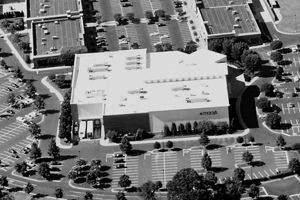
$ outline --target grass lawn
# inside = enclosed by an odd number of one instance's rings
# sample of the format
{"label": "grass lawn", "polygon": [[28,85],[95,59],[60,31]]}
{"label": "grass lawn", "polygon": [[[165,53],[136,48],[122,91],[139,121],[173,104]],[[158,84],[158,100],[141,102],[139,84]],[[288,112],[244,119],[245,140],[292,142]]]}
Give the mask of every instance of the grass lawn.
{"label": "grass lawn", "polygon": [[283,194],[290,195],[299,193],[300,183],[300,182],[297,178],[293,177],[290,178],[282,180],[284,179],[282,179],[278,181],[264,184],[265,189],[267,190],[268,194],[275,195],[279,196],[277,195]]}
{"label": "grass lawn", "polygon": [[17,61],[16,56],[15,58],[11,52],[10,54],[11,50],[8,46],[6,42],[5,43],[4,39],[0,39],[0,46],[1,48],[0,57],[4,57],[3,58],[8,66],[13,68],[20,67],[21,65],[18,60]]}
{"label": "grass lawn", "polygon": [[[9,38],[9,39],[15,47],[16,49],[19,53],[25,62],[26,55],[30,56],[30,52],[26,53],[28,52],[24,53],[24,51],[19,48],[18,44],[13,42],[12,39],[11,35],[7,37]],[[26,42],[30,43],[28,42],[30,42],[29,38],[29,34],[21,34],[21,41]]]}
{"label": "grass lawn", "polygon": [[300,30],[300,25],[299,27],[300,21],[299,15],[300,1],[298,0],[277,0],[278,3],[280,7],[280,14],[282,15],[282,19],[278,25],[277,24],[278,29],[282,31],[294,33],[295,32],[299,32]]}

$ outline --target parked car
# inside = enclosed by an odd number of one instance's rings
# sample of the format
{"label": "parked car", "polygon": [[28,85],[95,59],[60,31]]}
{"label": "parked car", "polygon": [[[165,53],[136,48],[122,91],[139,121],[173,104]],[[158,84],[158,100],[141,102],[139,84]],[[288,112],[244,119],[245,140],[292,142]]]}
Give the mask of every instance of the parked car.
{"label": "parked car", "polygon": [[3,90],[10,92],[12,91],[12,89],[8,87]]}
{"label": "parked car", "polygon": [[6,112],[13,115],[14,113],[15,115],[15,111],[11,110],[7,110]]}
{"label": "parked car", "polygon": [[11,147],[10,149],[9,147],[8,152],[14,154],[18,152],[14,149],[12,148]]}
{"label": "parked car", "polygon": [[19,88],[19,86],[17,84],[13,83],[11,83],[10,86],[14,88]]}
{"label": "parked car", "polygon": [[124,164],[119,164],[114,167],[118,169],[122,168],[126,168],[126,165]]}
{"label": "parked car", "polygon": [[125,161],[122,157],[121,159],[116,159],[115,158],[114,163],[125,163]]}
{"label": "parked car", "polygon": [[14,153],[10,156],[14,158],[19,158],[19,155],[16,153]]}
{"label": "parked car", "polygon": [[116,153],[115,152],[114,157],[119,158],[123,157],[125,156],[121,153]]}
{"label": "parked car", "polygon": [[17,117],[16,120],[23,123],[26,121],[28,120],[23,117]]}
{"label": "parked car", "polygon": [[26,154],[28,154],[29,153],[31,149],[28,147],[24,147],[21,151],[21,153]]}

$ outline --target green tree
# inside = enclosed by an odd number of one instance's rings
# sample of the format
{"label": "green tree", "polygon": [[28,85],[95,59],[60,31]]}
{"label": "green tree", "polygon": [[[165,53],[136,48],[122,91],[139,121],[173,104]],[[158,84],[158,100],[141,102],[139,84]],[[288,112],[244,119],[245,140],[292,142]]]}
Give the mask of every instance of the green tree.
{"label": "green tree", "polygon": [[243,182],[245,178],[245,171],[241,168],[235,168],[233,172],[233,180],[237,181],[238,182]]}
{"label": "green tree", "polygon": [[135,14],[132,12],[128,12],[130,13],[126,13],[126,18],[131,21],[135,18]]}
{"label": "green tree", "polygon": [[288,166],[290,170],[294,172],[294,173],[298,173],[299,175],[300,171],[300,161],[298,159],[294,158],[289,161],[289,166]]}
{"label": "green tree", "polygon": [[266,117],[266,125],[272,129],[279,128],[281,123],[281,116],[276,113],[268,113]]}
{"label": "green tree", "polygon": [[262,111],[268,111],[270,108],[271,103],[270,102],[267,98],[263,97],[258,99],[257,98],[256,104],[259,109],[262,109]]}
{"label": "green tree", "polygon": [[63,103],[61,105],[61,111],[59,127],[59,136],[62,140],[62,138],[66,138],[69,142],[71,139],[71,128],[72,122],[71,107],[70,102],[71,90],[70,90],[65,94]]}
{"label": "green tree", "polygon": [[255,138],[253,136],[249,136],[248,139],[248,141],[252,143],[255,142]]}
{"label": "green tree", "polygon": [[1,22],[1,26],[5,28],[8,28],[10,24],[10,23],[7,19],[3,19]]}
{"label": "green tree", "polygon": [[177,127],[175,123],[173,122],[171,127],[171,131],[173,136],[177,135]]}
{"label": "green tree", "polygon": [[205,133],[202,132],[200,136],[199,141],[200,145],[204,146],[205,149],[207,145],[208,144],[210,143],[210,141],[208,137]]}
{"label": "green tree", "polygon": [[38,170],[38,174],[44,178],[49,179],[51,174],[50,172],[50,168],[48,163],[43,162],[43,163],[40,164]]}
{"label": "green tree", "polygon": [[241,60],[241,57],[244,51],[249,49],[248,43],[247,45],[245,42],[236,42],[238,43],[234,43],[232,46],[231,51],[231,58],[238,61]]}
{"label": "green tree", "polygon": [[93,198],[93,194],[90,192],[86,192],[86,194],[84,196],[84,200],[92,200]]}
{"label": "green tree", "polygon": [[131,152],[132,148],[132,146],[130,142],[126,136],[124,136],[121,141],[120,146],[119,144],[120,149],[122,152],[127,154]]}
{"label": "green tree", "polygon": [[242,143],[244,142],[244,138],[240,136],[239,136],[236,138],[236,142],[241,144]]}
{"label": "green tree", "polygon": [[20,49],[24,51],[25,52],[27,52],[30,48],[30,46],[28,42],[20,41],[19,41],[18,45]]}
{"label": "green tree", "polygon": [[227,122],[223,121],[220,121],[216,123],[216,129],[217,135],[220,135],[228,133],[228,131],[229,127]]}
{"label": "green tree", "polygon": [[58,198],[62,198],[63,196],[63,190],[61,188],[57,188],[54,193],[55,197]]}
{"label": "green tree", "polygon": [[121,176],[119,181],[118,184],[119,186],[125,188],[125,189],[131,185],[131,180],[130,180],[128,175],[125,174]]}
{"label": "green tree", "polygon": [[208,49],[215,52],[220,53],[222,52],[222,44],[223,40],[219,39],[211,39],[213,40],[209,40],[208,45]]}
{"label": "green tree", "polygon": [[278,196],[277,199],[278,200],[288,200],[289,198],[287,195],[283,194],[282,194]]}
{"label": "green tree", "polygon": [[81,158],[80,158],[76,161],[75,165],[79,167],[82,167],[87,165],[87,161]]}
{"label": "green tree", "polygon": [[24,161],[20,163],[16,163],[14,167],[14,168],[18,174],[19,173],[22,174],[24,176],[26,174],[28,165],[26,165],[28,164]]}
{"label": "green tree", "polygon": [[5,186],[6,188],[8,185],[8,180],[6,176],[1,176],[0,179],[0,184],[2,187],[3,190]]}
{"label": "green tree", "polygon": [[154,146],[155,149],[160,149],[161,147],[160,143],[156,141],[153,146]]}
{"label": "green tree", "polygon": [[192,127],[190,122],[186,122],[185,127],[185,129],[188,135],[192,134]]}
{"label": "green tree", "polygon": [[154,16],[161,18],[165,17],[165,11],[160,9],[159,10],[155,10],[154,14],[156,15]]}
{"label": "green tree", "polygon": [[279,135],[276,139],[276,145],[281,148],[286,145],[286,143],[284,137],[281,135]]}
{"label": "green tree", "polygon": [[154,17],[153,14],[152,10],[150,10],[152,11],[149,10],[145,11],[145,14],[146,18],[150,20]]}
{"label": "green tree", "polygon": [[139,49],[140,45],[139,44],[135,42],[135,44],[134,42],[131,46],[132,49]]}
{"label": "green tree", "polygon": [[29,154],[30,159],[34,159],[35,160],[41,157],[42,153],[41,155],[41,150],[38,146],[37,143],[33,142],[31,146],[31,148]]}
{"label": "green tree", "polygon": [[166,123],[164,126],[164,135],[165,137],[171,135],[171,132],[168,125]]}
{"label": "green tree", "polygon": [[23,78],[23,74],[19,67],[17,67],[17,69],[13,72],[13,76],[16,78],[24,79]]}
{"label": "green tree", "polygon": [[116,199],[119,200],[127,200],[126,196],[125,198],[125,193],[121,191],[119,191],[116,195]]}
{"label": "green tree", "polygon": [[272,52],[270,56],[270,59],[274,61],[274,62],[278,62],[282,60],[283,59],[283,55],[279,52],[275,51],[277,52]]}
{"label": "green tree", "polygon": [[196,51],[197,51],[198,47],[198,44],[197,43],[193,41],[189,41],[186,45],[184,51],[186,53],[190,54]]}
{"label": "green tree", "polygon": [[30,124],[29,129],[29,131],[32,137],[33,136],[34,138],[38,138],[41,134],[41,129],[39,125],[35,123],[31,123],[33,124]]}
{"label": "green tree", "polygon": [[217,183],[218,179],[215,174],[215,173],[211,171],[207,171],[205,174],[204,178],[207,185],[211,187],[214,187]]}
{"label": "green tree", "polygon": [[27,81],[26,84],[24,93],[26,94],[24,95],[28,95],[30,98],[34,98],[36,94],[36,90],[35,86],[30,82],[32,81]]}
{"label": "green tree", "polygon": [[202,158],[201,163],[202,167],[206,170],[210,170],[212,166],[212,162],[210,156],[209,157],[208,153],[205,152]]}
{"label": "green tree", "polygon": [[248,151],[245,151],[242,155],[242,157],[243,161],[244,161],[249,164],[253,161],[254,156],[252,155],[253,154]]}
{"label": "green tree", "polygon": [[28,182],[24,189],[24,191],[28,194],[29,194],[34,190],[34,186],[29,182]]}
{"label": "green tree", "polygon": [[121,14],[120,13],[116,13],[115,15],[114,13],[114,17],[115,21],[120,22],[120,20],[124,19],[123,18]]}
{"label": "green tree", "polygon": [[156,184],[151,181],[147,181],[147,182],[141,185],[141,194],[140,192],[141,196],[145,199],[143,200],[156,200],[157,198],[155,193],[158,189],[156,185]]}
{"label": "green tree", "polygon": [[173,142],[171,141],[167,141],[166,146],[168,148],[172,148],[173,146]]}
{"label": "green tree", "polygon": [[251,197],[253,199],[257,199],[259,196],[259,189],[255,184],[251,184],[249,190],[247,192],[250,198]]}
{"label": "green tree", "polygon": [[41,109],[45,109],[45,103],[44,99],[41,95],[38,95],[35,97],[34,106],[37,111],[43,110]]}
{"label": "green tree", "polygon": [[60,156],[60,150],[58,146],[57,147],[55,139],[51,139],[48,149],[48,155],[53,157],[55,159]]}
{"label": "green tree", "polygon": [[77,179],[80,173],[80,172],[79,168],[75,168],[75,169],[70,170],[68,174],[68,179],[75,180]]}
{"label": "green tree", "polygon": [[13,34],[11,36],[11,38],[14,44],[15,42],[16,44],[20,42],[21,40],[21,35],[18,33]]}
{"label": "green tree", "polygon": [[7,101],[8,105],[14,105],[16,102],[16,98],[14,93],[9,93],[7,97],[6,103]]}

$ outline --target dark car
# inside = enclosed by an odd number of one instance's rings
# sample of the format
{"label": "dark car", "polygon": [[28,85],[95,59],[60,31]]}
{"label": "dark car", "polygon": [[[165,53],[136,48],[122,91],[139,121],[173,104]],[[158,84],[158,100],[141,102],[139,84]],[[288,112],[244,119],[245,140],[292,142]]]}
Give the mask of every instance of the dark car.
{"label": "dark car", "polygon": [[6,90],[5,91],[11,92],[12,90],[12,89],[8,87],[4,89]]}
{"label": "dark car", "polygon": [[17,84],[13,83],[9,86],[16,88],[20,88],[19,87]]}
{"label": "dark car", "polygon": [[30,148],[28,147],[24,147],[21,151],[21,153],[26,154],[28,154],[30,152]]}
{"label": "dark car", "polygon": [[126,168],[126,165],[124,164],[119,164],[114,167],[118,169],[122,168]]}
{"label": "dark car", "polygon": [[134,5],[131,3],[125,3],[121,5],[123,6],[121,7],[129,7]]}
{"label": "dark car", "polygon": [[16,113],[12,110],[7,110],[6,112],[10,114],[14,114]]}
{"label": "dark car", "polygon": [[164,23],[158,23],[158,25],[159,27],[164,26],[166,26],[166,24]]}
{"label": "dark car", "polygon": [[116,153],[115,152],[114,157],[119,158],[123,157],[125,156],[121,153]]}
{"label": "dark car", "polygon": [[15,149],[11,148],[8,150],[9,153],[16,154],[17,152]]}
{"label": "dark car", "polygon": [[122,157],[121,159],[116,159],[115,158],[114,163],[125,163],[125,161]]}

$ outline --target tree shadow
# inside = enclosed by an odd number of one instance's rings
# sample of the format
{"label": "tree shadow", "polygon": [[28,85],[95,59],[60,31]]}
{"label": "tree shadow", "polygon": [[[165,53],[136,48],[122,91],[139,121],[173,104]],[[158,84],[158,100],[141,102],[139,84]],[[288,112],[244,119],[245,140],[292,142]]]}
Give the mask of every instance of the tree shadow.
{"label": "tree shadow", "polygon": [[278,64],[281,65],[289,65],[293,62],[289,60],[281,60],[283,61],[279,61]]}
{"label": "tree shadow", "polygon": [[261,60],[261,64],[263,65],[269,63],[269,60]]}
{"label": "tree shadow", "polygon": [[50,171],[57,172],[61,171],[61,169],[57,167],[52,167],[51,166]]}
{"label": "tree shadow", "polygon": [[100,179],[102,180],[99,182],[106,183],[111,183],[112,181],[112,179],[110,178],[105,177]]}
{"label": "tree shadow", "polygon": [[46,115],[51,114],[55,114],[61,112],[59,110],[55,109],[49,109],[45,111],[44,114]]}
{"label": "tree shadow", "polygon": [[224,172],[225,171],[229,169],[226,167],[212,167],[210,170],[216,173]]}
{"label": "tree shadow", "polygon": [[102,177],[105,177],[109,176],[109,173],[105,172],[102,172],[100,173]]}
{"label": "tree shadow", "polygon": [[264,196],[266,197],[258,197],[257,200],[274,200],[274,198],[269,196]]}
{"label": "tree shadow", "polygon": [[102,171],[107,171],[111,169],[111,166],[102,165],[101,168]]}
{"label": "tree shadow", "polygon": [[65,177],[65,176],[61,174],[51,173],[51,174],[48,180],[50,181],[59,180]]}
{"label": "tree shadow", "polygon": [[143,150],[139,150],[135,149],[131,151],[127,154],[130,156],[138,156],[143,154],[147,152]]}
{"label": "tree shadow", "polygon": [[86,178],[84,177],[79,177],[75,179],[74,182],[74,183],[78,184],[82,184],[82,183],[86,182]]}
{"label": "tree shadow", "polygon": [[98,189],[104,189],[112,187],[111,186],[111,184],[100,183],[102,184],[98,185],[96,184],[92,186],[93,188]]}
{"label": "tree shadow", "polygon": [[249,164],[253,167],[260,167],[265,165],[266,164],[262,161],[254,161]]}
{"label": "tree shadow", "polygon": [[288,48],[283,48],[276,51],[280,52],[282,54],[287,54],[292,52],[292,49]]}
{"label": "tree shadow", "polygon": [[18,192],[23,190],[23,188],[19,187],[15,187],[8,189],[8,192],[11,192],[9,193],[14,192]]}
{"label": "tree shadow", "polygon": [[163,148],[158,150],[160,152],[165,152],[169,150],[167,149]]}
{"label": "tree shadow", "polygon": [[37,198],[42,198],[47,196],[49,195],[45,194],[38,193],[36,194],[31,197],[35,198],[39,199]]}
{"label": "tree shadow", "polygon": [[23,175],[27,177],[31,176],[36,175],[37,171],[38,170],[36,170],[32,169],[34,170],[29,170],[23,174]]}
{"label": "tree shadow", "polygon": [[224,147],[222,146],[224,145],[216,144],[210,144],[206,146],[207,151],[208,150],[212,150],[220,148]]}
{"label": "tree shadow", "polygon": [[40,94],[40,96],[44,99],[50,98],[52,96],[48,94]]}
{"label": "tree shadow", "polygon": [[182,151],[182,148],[175,147],[175,148],[170,149],[173,151]]}
{"label": "tree shadow", "polygon": [[56,137],[54,135],[46,134],[42,135],[41,135],[36,138],[38,139],[45,140],[50,139]]}
{"label": "tree shadow", "polygon": [[53,161],[53,158],[47,157],[43,157],[45,158],[40,158],[36,159],[35,163],[40,164],[38,163],[49,162]]}
{"label": "tree shadow", "polygon": [[281,123],[278,129],[285,130],[290,129],[292,126],[292,124],[290,123]]}
{"label": "tree shadow", "polygon": [[62,161],[70,159],[73,159],[79,156],[75,155],[61,155],[57,158],[55,159],[58,161]]}
{"label": "tree shadow", "polygon": [[8,57],[14,55],[11,53],[5,52],[1,52],[0,55],[0,57]]}
{"label": "tree shadow", "polygon": [[5,164],[1,164],[0,167],[9,167],[11,165]]}
{"label": "tree shadow", "polygon": [[128,193],[139,192],[139,188],[134,186],[133,186],[129,188],[126,188],[126,190]]}
{"label": "tree shadow", "polygon": [[275,71],[276,67],[267,65],[263,65],[265,66],[261,66],[258,71],[257,75],[260,77],[264,77],[265,78],[270,77],[274,77],[275,75]]}

